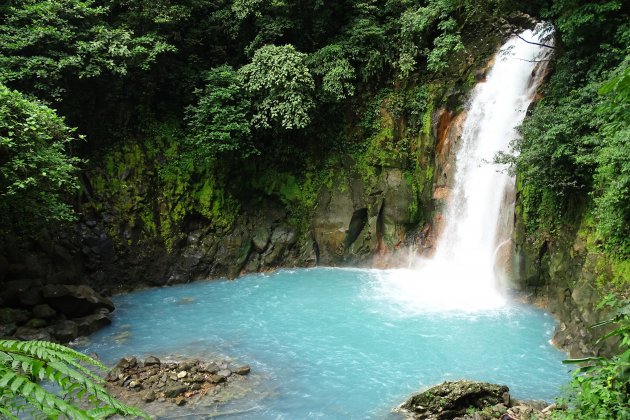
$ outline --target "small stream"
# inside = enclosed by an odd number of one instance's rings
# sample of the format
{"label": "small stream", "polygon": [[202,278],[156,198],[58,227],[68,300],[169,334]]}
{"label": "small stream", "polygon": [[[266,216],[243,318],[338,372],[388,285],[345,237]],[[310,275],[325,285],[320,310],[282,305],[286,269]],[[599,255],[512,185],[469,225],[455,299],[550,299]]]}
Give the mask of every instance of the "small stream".
{"label": "small stream", "polygon": [[[268,275],[248,275],[236,281],[218,280],[137,292],[115,298],[116,309],[111,326],[93,335],[83,350],[96,353],[109,365],[124,355],[171,357],[205,357],[224,356],[253,367],[249,380],[253,387],[242,397],[219,407],[196,407],[189,418],[203,418],[203,413],[236,412],[224,417],[244,419],[353,418],[398,418],[390,411],[414,392],[443,381],[465,378],[507,384],[516,398],[552,400],[569,379],[568,369],[560,361],[566,356],[548,343],[555,323],[553,318],[538,309],[507,300],[488,309],[454,310],[438,312],[427,310],[406,311],[408,301],[393,302],[393,294],[383,294],[388,287],[398,290],[396,279],[410,275],[408,270],[314,269],[284,270]],[[178,408],[179,417],[191,408]]]}

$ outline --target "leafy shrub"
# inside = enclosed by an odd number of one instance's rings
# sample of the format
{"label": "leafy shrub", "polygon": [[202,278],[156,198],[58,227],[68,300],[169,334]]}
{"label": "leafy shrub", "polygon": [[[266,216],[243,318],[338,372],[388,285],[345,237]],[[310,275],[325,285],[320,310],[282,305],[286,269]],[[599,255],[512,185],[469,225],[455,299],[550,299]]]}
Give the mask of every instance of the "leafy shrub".
{"label": "leafy shrub", "polygon": [[570,385],[569,394],[562,402],[568,405],[568,409],[555,412],[555,417],[559,419],[630,419],[630,406],[628,398],[630,394],[630,302],[625,302],[624,306],[617,310],[613,318],[595,325],[591,328],[596,328],[612,324],[618,325],[614,330],[603,336],[599,341],[616,337],[619,341],[619,354],[611,358],[599,357],[593,357],[581,359],[571,359],[564,362],[568,363],[586,363],[586,365],[576,370],[574,377]]}
{"label": "leafy shrub", "polygon": [[231,67],[225,65],[210,70],[205,76],[205,87],[196,91],[197,103],[187,109],[187,114],[189,134],[187,138],[187,146],[199,157],[210,159],[221,153],[232,152],[237,152],[244,157],[255,154],[257,150],[251,141],[251,135],[248,114],[250,103],[244,96],[244,92],[237,74]]}
{"label": "leafy shrub", "polygon": [[0,233],[11,230],[15,233],[37,230],[44,223],[55,221],[72,220],[74,216],[72,208],[67,204],[67,196],[78,190],[77,174],[79,159],[68,156],[69,145],[74,139],[74,131],[65,125],[63,119],[57,116],[55,111],[39,103],[29,100],[17,91],[12,91],[0,83]]}

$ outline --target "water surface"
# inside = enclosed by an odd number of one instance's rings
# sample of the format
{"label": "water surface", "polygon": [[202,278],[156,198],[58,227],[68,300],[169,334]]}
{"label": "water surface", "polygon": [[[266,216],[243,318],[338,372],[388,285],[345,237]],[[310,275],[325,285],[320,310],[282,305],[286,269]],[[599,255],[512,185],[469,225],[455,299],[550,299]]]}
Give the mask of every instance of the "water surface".
{"label": "water surface", "polygon": [[510,385],[512,396],[519,398],[552,400],[568,378],[567,368],[560,363],[565,356],[548,343],[555,322],[550,316],[536,308],[507,301],[502,305],[484,309],[438,311],[434,310],[407,310],[410,298],[398,299],[394,293],[384,293],[390,282],[394,287],[397,274],[409,276],[407,271],[317,268],[297,270],[282,270],[269,275],[249,275],[235,281],[219,280],[143,291],[116,297],[112,325],[92,336],[86,351],[94,351],[108,364],[125,355],[168,357],[172,355],[198,357],[222,355],[252,366],[252,380],[257,386],[248,396],[222,407],[222,411],[247,410],[227,418],[278,419],[316,418],[396,418],[390,411],[412,393],[443,381],[464,378]]}

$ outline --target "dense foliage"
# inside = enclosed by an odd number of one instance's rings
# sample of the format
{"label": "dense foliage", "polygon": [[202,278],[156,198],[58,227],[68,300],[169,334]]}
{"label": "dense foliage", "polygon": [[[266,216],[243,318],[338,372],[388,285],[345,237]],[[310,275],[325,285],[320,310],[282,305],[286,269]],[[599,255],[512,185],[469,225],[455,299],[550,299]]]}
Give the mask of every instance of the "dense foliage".
{"label": "dense foliage", "polygon": [[[158,207],[171,210],[159,221],[150,215],[155,205],[136,209],[148,234],[162,235],[167,243],[187,214],[201,214],[222,225],[226,208],[219,208],[216,203],[228,203],[256,178],[257,191],[283,199],[288,183],[309,193],[291,195],[293,204],[308,204],[319,187],[313,180],[327,179],[326,171],[333,171],[353,160],[382,164],[388,157],[372,156],[380,149],[395,151],[400,148],[401,161],[412,162],[408,138],[400,139],[378,119],[381,102],[394,104],[397,112],[413,115],[408,124],[416,130],[429,119],[419,110],[398,102],[408,88],[425,92],[423,85],[447,76],[457,79],[479,54],[475,42],[480,35],[494,31],[494,20],[515,8],[508,0],[429,0],[419,3],[406,0],[391,0],[381,4],[373,0],[293,0],[266,3],[256,0],[186,0],[175,4],[142,0],[51,0],[44,2],[9,0],[0,6],[0,83],[21,92],[30,101],[43,101],[88,139],[75,145],[74,153],[107,172],[103,178],[84,177],[85,191],[97,200],[128,194],[136,188],[121,180],[131,171],[107,160],[107,151],[137,149],[152,157],[162,191],[170,191]],[[17,213],[47,208],[60,219],[70,219],[69,207],[57,199],[41,207],[17,198],[11,202]],[[71,174],[78,161],[67,157],[67,166],[57,164],[56,174]],[[54,184],[58,193],[75,189],[70,177]],[[50,128],[41,127],[40,138],[47,130],[67,155],[69,149]],[[430,102],[446,93],[446,87],[434,90]],[[154,133],[178,133],[156,142]],[[11,116],[11,121],[22,123],[26,113]],[[391,89],[393,83],[399,84],[402,95]],[[193,201],[207,203],[199,206],[181,204]],[[6,157],[19,165],[22,157]],[[418,169],[408,163],[410,173]]]}
{"label": "dense foliage", "polygon": [[515,146],[520,155],[516,159],[516,167],[522,182],[522,197],[524,216],[530,230],[544,232],[539,237],[546,238],[566,223],[576,223],[584,212],[591,213],[595,220],[596,234],[603,249],[621,259],[630,256],[630,84],[629,76],[630,24],[620,1],[586,2],[572,1],[554,1],[552,6],[543,12],[543,16],[552,20],[556,26],[556,57],[551,78],[540,101],[523,127],[523,138]]}
{"label": "dense foliage", "polygon": [[600,328],[613,325],[613,330],[604,335],[600,340],[616,339],[618,343],[620,353],[610,358],[602,357],[593,357],[582,359],[570,359],[564,362],[583,364],[574,372],[574,378],[570,385],[568,396],[562,403],[566,405],[567,409],[556,412],[555,418],[564,419],[625,419],[630,418],[630,403],[628,399],[630,392],[630,302],[621,303],[613,300],[617,307],[613,318],[595,325],[591,328]]}
{"label": "dense foliage", "polygon": [[[148,418],[148,416],[139,410],[126,406],[110,396],[103,386],[103,379],[96,375],[90,368],[106,369],[100,362],[62,345],[43,341],[26,342],[11,340],[0,340],[0,416],[7,419],[17,419],[27,415],[31,418],[66,418],[76,420],[87,420],[97,418],[105,418],[114,414]],[[49,382],[45,387],[40,383],[45,380]],[[51,383],[58,388],[50,388]],[[78,403],[83,403],[81,409]]]}
{"label": "dense foliage", "polygon": [[[80,201],[98,212],[105,204],[121,230],[152,237],[161,237],[167,248],[182,239],[182,228],[189,219],[203,218],[220,232],[229,229],[242,205],[258,195],[274,199],[290,209],[292,221],[304,221],[315,204],[318,190],[352,166],[369,184],[387,164],[399,167],[417,195],[431,198],[433,149],[428,143],[435,104],[461,104],[461,96],[474,82],[471,71],[485,51],[491,52],[512,11],[524,11],[555,25],[554,61],[544,95],[530,114],[511,159],[518,174],[520,210],[532,239],[550,240],[567,226],[588,225],[589,245],[618,262],[630,258],[630,21],[622,0],[590,1],[579,0],[421,0],[184,0],[176,2],[145,0],[6,0],[0,6],[0,235],[29,233],[47,223],[72,219],[71,199],[79,189],[77,174],[81,159],[90,159]],[[409,208],[418,223],[423,210],[415,202]],[[24,391],[22,379],[7,390]],[[617,289],[627,293],[627,275]],[[87,139],[76,143],[78,137],[73,126]]]}
{"label": "dense foliage", "polygon": [[23,95],[0,84],[0,233],[27,231],[32,232],[53,221],[72,220],[74,216],[66,198],[78,190],[77,169],[79,159],[68,156],[68,149],[74,137],[74,133],[53,110],[35,101],[28,100]]}

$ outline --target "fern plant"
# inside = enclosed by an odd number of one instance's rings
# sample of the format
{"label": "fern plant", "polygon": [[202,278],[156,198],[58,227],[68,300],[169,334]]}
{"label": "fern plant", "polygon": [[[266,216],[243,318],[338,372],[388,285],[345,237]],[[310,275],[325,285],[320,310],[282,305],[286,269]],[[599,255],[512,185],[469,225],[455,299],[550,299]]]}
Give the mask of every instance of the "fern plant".
{"label": "fern plant", "polygon": [[[95,359],[62,345],[43,341],[0,340],[0,418],[17,419],[20,412],[36,418],[100,419],[116,414],[126,416],[149,418],[149,416],[138,409],[123,404],[110,395],[103,386],[104,380],[91,370],[95,368],[103,370],[107,368]],[[54,385],[45,388],[40,385],[40,381],[48,381]]]}

